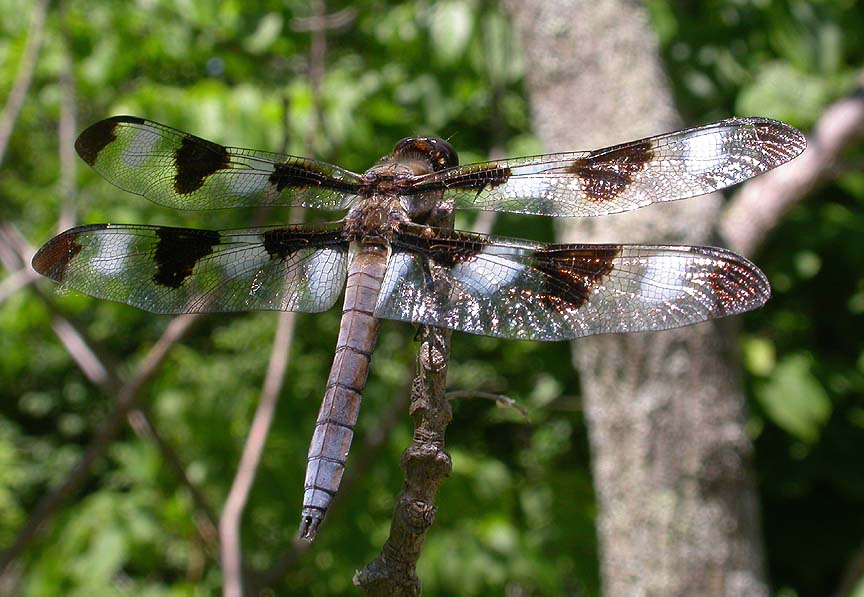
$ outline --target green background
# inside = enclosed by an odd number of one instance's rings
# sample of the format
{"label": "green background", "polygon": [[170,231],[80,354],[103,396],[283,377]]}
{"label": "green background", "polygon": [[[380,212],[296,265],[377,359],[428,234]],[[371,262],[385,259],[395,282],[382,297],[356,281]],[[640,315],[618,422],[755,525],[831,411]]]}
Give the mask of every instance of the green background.
{"label": "green background", "polygon": [[[514,157],[543,150],[531,131],[520,53],[508,21],[495,3],[479,1],[330,3],[326,10],[348,17],[348,25],[327,32],[326,67],[317,101],[309,82],[310,9],[305,3],[159,0],[120,2],[69,0],[52,6],[35,75],[0,170],[0,222],[13,225],[36,247],[54,235],[60,207],[57,123],[63,104],[77,112],[77,131],[108,115],[134,113],[226,144],[316,157],[361,172],[405,135],[432,134],[450,138],[464,163],[488,159],[491,147]],[[754,259],[770,278],[775,295],[765,308],[742,318],[741,344],[772,584],[779,595],[826,595],[838,591],[845,575],[861,574],[864,551],[864,214],[864,152],[858,143],[806,200],[795,206]],[[539,344],[454,335],[449,387],[506,393],[531,411],[531,420],[482,400],[458,400],[446,440],[455,465],[439,496],[439,511],[418,567],[427,595],[599,593],[594,499],[578,378],[566,343]],[[827,106],[855,90],[864,56],[864,8],[857,2],[720,1],[693,3],[652,0],[647,4],[681,113],[691,125],[735,115],[774,116],[809,132]],[[126,429],[87,483],[20,560],[21,588],[31,595],[199,595],[219,591],[222,573],[197,534],[190,498],[153,445]],[[39,498],[63,479],[114,402],[89,383],[51,330],[51,310],[27,288],[0,303],[0,547],[11,542]],[[176,448],[191,477],[217,512],[225,499],[265,375],[277,316],[273,312],[207,317],[174,350],[141,395],[162,434]],[[413,372],[414,329],[406,324],[383,323],[348,470],[363,473],[310,552],[273,587],[278,595],[349,593],[352,573],[375,555],[387,536],[393,500],[403,481],[398,462],[413,429],[403,407],[382,446],[361,463],[357,457],[374,432],[384,429]],[[284,389],[243,523],[245,562],[253,570],[267,570],[288,547],[297,529],[307,448],[332,356],[339,309],[318,315],[299,315]],[[53,299],[58,309],[84,331],[120,376],[130,376],[170,319],[70,293]],[[78,161],[77,222],[151,223],[213,228],[248,226],[256,214],[246,210],[174,213],[112,187]],[[0,98],[8,98],[25,44],[32,2],[0,0]],[[495,233],[551,240],[552,223],[540,218],[500,217]],[[74,76],[74,98],[59,83],[65,73]],[[272,210],[267,222],[286,222],[288,210]],[[471,214],[458,218],[457,227],[471,227]]]}

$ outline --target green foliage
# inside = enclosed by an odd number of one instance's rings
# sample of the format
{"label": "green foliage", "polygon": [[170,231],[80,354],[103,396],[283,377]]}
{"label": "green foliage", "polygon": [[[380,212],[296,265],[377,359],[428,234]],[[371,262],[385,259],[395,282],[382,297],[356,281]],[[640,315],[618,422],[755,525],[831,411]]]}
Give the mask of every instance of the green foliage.
{"label": "green foliage", "polygon": [[[537,153],[521,83],[523,66],[513,34],[499,9],[478,1],[333,3],[328,11],[354,11],[352,22],[327,34],[327,63],[320,90],[321,119],[309,75],[309,9],[306,3],[160,0],[132,3],[68,0],[53,6],[35,78],[0,171],[0,220],[13,223],[36,245],[52,235],[60,209],[57,121],[67,95],[58,82],[68,54],[74,66],[78,128],[111,114],[138,114],[224,143],[312,156],[362,171],[401,137],[420,132],[452,137],[464,163],[486,158],[492,144],[513,155]],[[864,440],[864,252],[864,176],[853,168],[790,214],[757,259],[770,277],[776,296],[762,312],[744,318],[743,352],[752,406],[772,576],[778,587],[796,594],[831,594],[864,533],[864,478],[859,457]],[[455,466],[439,497],[439,513],[419,563],[426,594],[599,594],[599,580],[587,438],[568,346],[511,342],[455,335],[449,386],[508,394],[530,410],[531,420],[482,400],[459,400],[447,438]],[[857,2],[714,1],[699,4],[652,0],[650,9],[682,111],[695,123],[740,113],[774,116],[808,129],[829,102],[850,91],[862,59],[862,9]],[[192,501],[152,443],[126,430],[86,485],[22,559],[21,590],[32,595],[200,595],[215,593],[222,583],[218,565],[199,538]],[[36,293],[27,289],[0,304],[0,546],[10,543],[40,497],[59,483],[78,460],[117,397],[105,395],[87,379],[52,332],[52,311]],[[141,395],[162,435],[176,449],[192,480],[217,511],[224,502],[265,376],[276,317],[274,313],[206,317],[171,354]],[[246,564],[266,570],[290,544],[297,527],[306,451],[332,356],[339,313],[299,316],[285,386],[243,524]],[[403,481],[398,461],[412,431],[403,415],[325,528],[311,553],[287,571],[275,588],[277,595],[349,593],[353,571],[374,556],[387,536],[393,500]],[[70,294],[50,298],[52,306],[81,327],[118,375],[128,379],[164,330],[169,319]],[[77,221],[152,223],[221,228],[252,225],[257,214],[234,210],[212,213],[172,212],[117,190],[78,162]],[[358,470],[363,443],[381,426],[414,370],[411,326],[387,322],[383,326],[348,471]],[[0,0],[0,97],[8,97],[24,46],[31,2]],[[501,217],[495,232],[538,239],[551,239],[553,225],[539,218]],[[288,210],[272,210],[268,222],[285,222]],[[861,151],[844,157],[860,165]]]}
{"label": "green foliage", "polygon": [[770,419],[790,434],[807,443],[811,443],[817,440],[820,431],[830,415],[831,404],[826,391],[812,374],[809,359],[803,355],[790,355],[774,368],[768,380],[757,392],[757,396]]}

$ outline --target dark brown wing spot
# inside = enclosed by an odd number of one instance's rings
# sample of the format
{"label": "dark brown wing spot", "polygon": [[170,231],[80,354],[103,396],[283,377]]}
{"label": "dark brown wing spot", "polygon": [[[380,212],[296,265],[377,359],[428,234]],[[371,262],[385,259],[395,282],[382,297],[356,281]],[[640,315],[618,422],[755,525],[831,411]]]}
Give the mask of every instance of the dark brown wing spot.
{"label": "dark brown wing spot", "polygon": [[578,176],[583,182],[585,192],[588,198],[598,202],[611,201],[621,194],[628,185],[632,183],[635,175],[642,170],[653,157],[654,154],[650,140],[635,144],[628,144],[620,147],[591,152],[588,157],[577,159],[564,171]]}
{"label": "dark brown wing spot", "polygon": [[513,173],[509,167],[491,166],[487,165],[475,168],[469,167],[462,168],[452,173],[443,173],[440,177],[436,177],[431,180],[400,188],[399,194],[407,195],[447,189],[462,189],[475,190],[479,193],[488,187],[495,188],[507,182]]}
{"label": "dark brown wing spot", "polygon": [[157,270],[152,279],[157,285],[178,288],[192,272],[195,265],[200,259],[212,253],[213,247],[220,242],[219,233],[214,231],[171,228],[159,228],[157,232],[158,240],[154,257]]}
{"label": "dark brown wing spot", "polygon": [[444,235],[442,230],[440,235],[428,229],[430,233],[426,234],[398,233],[398,244],[411,250],[431,258],[436,264],[446,267],[452,267],[459,263],[470,262],[479,254],[488,243],[485,237],[468,233],[461,233],[457,231],[451,231]]}
{"label": "dark brown wing spot", "polygon": [[[35,271],[58,282],[63,282],[68,264],[78,255],[82,248],[78,241],[78,235],[84,227],[79,227],[62,233],[49,241],[35,254],[32,260],[32,266]],[[85,229],[104,228],[104,225],[87,226]]]}
{"label": "dark brown wing spot", "polygon": [[284,259],[303,248],[317,248],[337,244],[344,241],[341,230],[327,231],[303,230],[273,229],[266,231],[263,235],[265,251],[273,258]]}
{"label": "dark brown wing spot", "polygon": [[486,182],[486,186],[494,189],[495,188],[507,182],[512,174],[512,170],[508,167],[503,168],[496,168],[484,171],[484,175]]}
{"label": "dark brown wing spot", "polygon": [[301,165],[289,163],[279,163],[274,165],[274,171],[267,180],[280,192],[287,187],[296,188],[318,187],[322,186],[326,188],[348,193],[356,193],[357,189],[355,185],[341,181],[313,168],[308,164]]}
{"label": "dark brown wing spot", "polygon": [[437,263],[446,267],[452,267],[459,263],[464,263],[472,261],[482,250],[484,243],[474,239],[466,239],[461,241],[451,242],[453,241],[443,242],[439,240],[433,240],[429,245],[427,249],[427,254]]}
{"label": "dark brown wing spot", "polygon": [[177,170],[174,187],[176,192],[181,195],[191,194],[200,189],[208,176],[220,170],[228,168],[230,163],[230,157],[226,148],[210,141],[189,135],[184,137],[174,156]]}
{"label": "dark brown wing spot", "polygon": [[118,123],[124,122],[138,124],[144,123],[142,119],[129,116],[117,116],[97,122],[86,129],[78,138],[75,143],[75,147],[78,154],[88,165],[93,166],[97,159],[100,152],[108,145],[116,140],[116,128]]}
{"label": "dark brown wing spot", "polygon": [[620,255],[621,245],[598,245],[590,248],[562,248],[539,251],[534,257],[533,266],[548,276],[546,286],[537,297],[557,310],[568,310],[581,308],[589,299],[591,290],[597,286],[614,268],[614,259]]}
{"label": "dark brown wing spot", "polygon": [[476,189],[480,192],[487,187],[495,188],[507,182],[512,174],[510,167],[488,167],[477,169],[452,178],[443,180],[445,188],[463,188]]}

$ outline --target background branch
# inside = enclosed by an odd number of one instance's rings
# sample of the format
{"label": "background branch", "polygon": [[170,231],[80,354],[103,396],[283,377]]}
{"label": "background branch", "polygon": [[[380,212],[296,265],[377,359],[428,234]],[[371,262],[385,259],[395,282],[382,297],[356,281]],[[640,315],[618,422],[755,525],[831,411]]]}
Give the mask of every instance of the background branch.
{"label": "background branch", "polygon": [[240,525],[242,517],[273,419],[290,353],[296,318],[293,312],[281,312],[278,318],[278,323],[264,385],[231,487],[223,509],[219,527],[221,542],[221,558],[224,577],[224,595],[232,597],[243,595],[242,555]]}
{"label": "background branch", "polygon": [[58,149],[60,168],[59,188],[61,200],[61,209],[57,227],[59,233],[73,226],[76,220],[77,195],[76,172],[77,160],[74,149],[74,144],[77,128],[77,115],[76,88],[74,74],[74,65],[67,32],[65,13],[67,4],[63,3],[61,7],[61,24],[59,37],[62,49],[62,60],[59,78],[59,86],[61,91],[60,110],[58,124]]}
{"label": "background branch", "polygon": [[[221,540],[221,560],[224,578],[223,593],[226,597],[239,597],[244,594],[243,562],[241,532],[241,521],[256,474],[275,413],[290,355],[296,320],[296,313],[280,311],[266,376],[260,397],[231,487],[223,509],[219,529]],[[321,125],[324,121],[324,110],[321,92],[322,81],[325,75],[327,47],[326,40],[326,27],[311,28],[312,36],[309,54],[309,83],[314,105],[313,126],[309,127],[305,142],[307,152],[311,155],[314,148],[315,123]],[[314,0],[312,4],[313,18],[321,24],[326,13],[326,3],[322,0]],[[289,102],[283,104],[285,108],[283,143],[283,153],[290,138]],[[296,207],[292,212],[292,221],[302,222],[304,212]],[[295,553],[302,553],[303,549],[297,546]]]}
{"label": "background branch", "polygon": [[461,390],[457,391],[451,391],[446,393],[447,400],[472,399],[481,399],[490,400],[496,403],[499,407],[506,408],[512,408],[518,411],[526,420],[530,419],[528,410],[522,406],[515,400],[505,395],[473,390]]}
{"label": "background branch", "polygon": [[25,48],[20,61],[16,77],[0,117],[0,163],[3,162],[10,138],[22,106],[30,88],[37,62],[38,55],[42,46],[49,0],[38,0],[32,4],[31,21],[27,36]]}
{"label": "background branch", "polygon": [[720,232],[726,244],[735,251],[749,256],[755,252],[792,206],[806,196],[819,183],[829,177],[837,175],[836,165],[842,151],[864,134],[864,83],[854,93],[828,107],[819,119],[808,139],[808,147],[790,166],[773,170],[744,184],[725,210],[719,225]]}
{"label": "background branch", "polygon": [[[129,387],[138,383],[135,378],[125,384],[114,372],[116,367],[107,365],[93,348],[94,344],[81,327],[62,315],[54,300],[34,284],[32,290],[51,312],[53,329],[70,356],[87,378],[107,396],[120,396],[103,427],[110,427],[124,415],[136,434],[155,443],[164,459],[182,485],[190,492],[195,509],[196,526],[204,544],[213,555],[217,551],[216,516],[203,494],[187,475],[186,468],[176,451],[158,431],[149,414],[136,398],[137,390],[121,403]],[[65,482],[61,484],[57,492],[69,492],[65,495],[46,495],[39,504],[47,504],[42,525],[67,498],[74,494],[89,474],[90,464],[101,458],[115,437],[111,437],[99,450],[88,450],[79,465],[71,470]],[[34,251],[12,224],[0,225],[0,245],[4,266],[15,271],[31,271],[28,265]],[[179,330],[170,326],[151,351],[156,350],[161,342],[169,341],[173,343],[180,340],[185,332],[185,325]],[[32,536],[20,538],[30,542],[39,533],[30,531],[36,524],[26,524],[21,533],[32,533]],[[155,375],[155,370],[148,372],[142,364],[136,377]],[[19,550],[27,546],[17,539],[13,546],[22,543]],[[88,457],[91,461],[85,466],[81,465]],[[189,317],[190,324],[198,317]],[[166,354],[170,345],[162,349]],[[81,479],[71,479],[80,474]],[[160,361],[153,366],[158,368]],[[93,440],[91,448],[97,443]]]}

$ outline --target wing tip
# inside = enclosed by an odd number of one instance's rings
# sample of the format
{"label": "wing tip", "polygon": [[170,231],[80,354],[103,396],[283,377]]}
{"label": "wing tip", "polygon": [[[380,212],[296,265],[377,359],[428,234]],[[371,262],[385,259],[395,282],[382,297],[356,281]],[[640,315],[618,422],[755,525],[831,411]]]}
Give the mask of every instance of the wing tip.
{"label": "wing tip", "polygon": [[76,152],[90,167],[94,166],[101,151],[116,139],[116,129],[119,124],[145,124],[145,120],[138,117],[126,115],[117,115],[99,121],[89,126],[80,134],[75,143]]}
{"label": "wing tip", "polygon": [[83,245],[78,242],[81,233],[109,228],[109,224],[92,224],[69,229],[55,236],[38,249],[31,260],[31,267],[38,273],[58,282],[63,282],[68,265],[82,249]]}
{"label": "wing tip", "polygon": [[80,251],[81,247],[77,242],[74,234],[69,233],[73,231],[66,231],[56,236],[43,245],[34,255],[31,261],[32,268],[40,274],[58,282],[62,282],[65,275],[65,271],[69,263]]}
{"label": "wing tip", "polygon": [[764,145],[784,158],[777,165],[793,159],[802,153],[807,147],[806,135],[797,128],[782,121],[766,117],[744,117],[731,119],[731,122],[744,125],[749,125],[755,128],[757,137]]}
{"label": "wing tip", "polygon": [[770,282],[766,274],[752,262],[744,257],[727,249],[712,247],[699,247],[701,253],[710,255],[720,262],[715,270],[715,274],[731,274],[729,275],[716,275],[709,280],[717,300],[718,317],[722,317],[744,313],[764,306],[771,297],[772,293]]}

